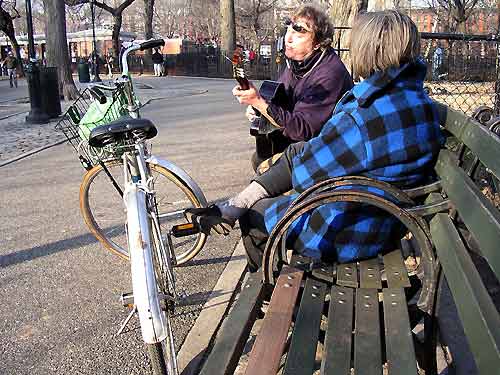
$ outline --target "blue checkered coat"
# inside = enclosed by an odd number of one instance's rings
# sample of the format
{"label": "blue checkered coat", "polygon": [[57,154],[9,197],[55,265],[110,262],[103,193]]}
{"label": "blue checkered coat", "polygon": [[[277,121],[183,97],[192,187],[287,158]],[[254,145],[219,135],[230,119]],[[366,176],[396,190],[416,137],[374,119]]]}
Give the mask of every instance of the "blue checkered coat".
{"label": "blue checkered coat", "polygon": [[[378,72],[358,84],[341,99],[331,118],[325,125],[319,135],[307,142],[303,152],[295,157],[292,163],[292,176],[293,188],[299,193],[320,181],[328,178],[350,175],[360,175],[391,183],[402,188],[412,187],[421,183],[430,175],[441,145],[444,139],[439,128],[437,109],[423,89],[423,81],[427,70],[421,59],[384,72]],[[375,207],[352,203],[339,202],[320,207],[296,220],[289,231],[286,245],[308,256],[317,258],[321,256],[343,262],[374,256],[392,241],[396,232],[400,233],[401,229],[398,221]],[[266,228],[270,232],[298,194],[284,196],[265,211]],[[382,190],[371,191],[384,196]]]}

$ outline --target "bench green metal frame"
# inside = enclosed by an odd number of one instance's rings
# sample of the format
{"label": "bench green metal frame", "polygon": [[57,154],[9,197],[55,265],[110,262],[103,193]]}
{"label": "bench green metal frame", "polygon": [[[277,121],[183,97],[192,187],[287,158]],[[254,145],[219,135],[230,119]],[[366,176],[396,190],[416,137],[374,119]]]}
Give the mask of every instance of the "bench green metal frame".
{"label": "bench green metal frame", "polygon": [[[435,169],[440,180],[432,184],[404,191],[387,184],[357,176],[351,176],[325,181],[312,187],[300,195],[271,233],[264,253],[263,274],[252,274],[243,286],[240,295],[223,325],[201,374],[233,374],[249,334],[264,299],[270,301],[247,364],[246,374],[275,374],[280,368],[282,374],[311,374],[319,368],[321,374],[350,374],[353,367],[358,374],[382,374],[385,366],[389,374],[417,374],[417,363],[429,375],[437,372],[435,355],[437,334],[436,311],[439,295],[437,289],[443,287],[446,278],[480,374],[493,374],[500,370],[500,316],[469,254],[471,244],[466,240],[472,237],[498,281],[500,273],[500,212],[482,193],[473,180],[475,168],[479,165],[500,178],[500,138],[488,128],[452,109],[439,105],[440,113],[445,130],[463,144],[458,155],[446,149],[441,150]],[[411,240],[403,241],[402,249],[411,243],[420,256],[420,263],[416,271],[408,275],[400,249],[377,258],[341,265],[323,264],[295,254],[289,263],[284,241],[288,226],[301,215],[321,205],[339,201],[359,202],[376,206],[398,217],[414,236]],[[366,192],[353,189],[335,190],[339,186],[373,185],[390,193],[397,203]],[[415,325],[423,316],[424,326],[423,356],[421,344],[412,331]],[[471,166],[462,160],[467,151],[475,156]],[[416,290],[420,292],[417,305],[408,305]],[[321,363],[315,358],[322,348]],[[464,236],[464,226],[470,235]]]}

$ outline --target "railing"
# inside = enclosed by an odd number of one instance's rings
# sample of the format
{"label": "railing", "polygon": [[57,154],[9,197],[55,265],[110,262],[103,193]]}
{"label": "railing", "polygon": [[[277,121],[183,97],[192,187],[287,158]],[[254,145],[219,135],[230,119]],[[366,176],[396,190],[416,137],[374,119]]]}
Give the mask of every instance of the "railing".
{"label": "railing", "polygon": [[[228,54],[218,49],[208,50],[204,48],[195,49],[191,48],[188,50],[176,55],[169,55],[165,56],[164,68],[171,74],[177,75],[228,78],[233,77],[231,58],[232,54]],[[258,56],[252,61],[245,61],[245,68],[248,77],[255,80],[272,79],[276,79],[278,68],[275,55],[269,56]],[[131,71],[136,73],[153,72],[153,64],[149,55],[135,55],[131,57],[129,65]]]}

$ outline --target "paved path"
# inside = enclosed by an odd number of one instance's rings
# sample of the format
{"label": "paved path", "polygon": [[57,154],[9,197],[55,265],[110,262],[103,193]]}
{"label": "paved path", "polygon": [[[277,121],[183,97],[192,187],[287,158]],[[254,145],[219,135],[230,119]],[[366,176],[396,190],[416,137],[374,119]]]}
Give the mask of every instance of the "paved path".
{"label": "paved path", "polygon": [[[0,148],[0,166],[3,161],[9,160],[30,151],[64,139],[63,135],[55,130],[55,125],[60,119],[53,119],[45,124],[26,124],[25,118],[30,109],[28,88],[25,79],[20,79],[18,88],[10,88],[7,80],[0,81],[0,136],[1,141]],[[179,98],[201,94],[206,92],[207,88],[197,87],[177,83],[171,85],[167,84],[173,81],[168,78],[141,77],[137,79],[137,92],[143,103],[167,99]],[[61,105],[64,112],[71,103],[62,101]],[[83,89],[87,84],[78,84],[79,88]]]}
{"label": "paved path", "polygon": [[[137,324],[132,332],[116,337],[115,333],[128,312],[118,301],[119,293],[130,290],[128,264],[105,252],[84,226],[78,209],[78,189],[84,171],[70,146],[61,145],[0,168],[0,299],[0,335],[2,339],[0,354],[0,374],[149,374],[149,368]],[[157,92],[169,98],[150,102],[143,112],[144,117],[151,118],[159,128],[159,136],[153,141],[155,153],[180,165],[197,181],[210,201],[230,196],[245,186],[250,176],[249,159],[254,146],[240,108],[231,95],[232,81],[167,78],[143,78],[143,83],[158,87]],[[229,237],[211,237],[202,253],[188,266],[177,270],[178,285],[190,295],[186,305],[177,309],[173,323],[177,347],[180,347],[209,295],[227,293],[213,288],[240,238],[234,231]],[[9,122],[1,120],[0,127],[3,151],[9,142],[22,144],[22,140],[38,135],[41,143],[51,131],[51,126],[32,127],[19,123],[10,129],[20,135],[11,141],[3,141]],[[20,150],[16,147],[4,152],[3,158],[35,146],[31,144]],[[183,92],[185,96],[179,97],[173,92]],[[1,97],[5,86],[0,86]]]}

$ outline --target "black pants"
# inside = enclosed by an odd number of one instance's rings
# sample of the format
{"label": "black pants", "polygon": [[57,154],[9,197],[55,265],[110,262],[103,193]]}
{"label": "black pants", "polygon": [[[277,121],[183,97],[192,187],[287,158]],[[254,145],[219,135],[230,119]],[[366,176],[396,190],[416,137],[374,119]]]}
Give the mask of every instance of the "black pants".
{"label": "black pants", "polygon": [[264,218],[264,214],[267,208],[280,199],[282,194],[292,189],[292,160],[294,156],[300,153],[303,149],[305,142],[299,142],[288,146],[279,160],[261,175],[253,177],[253,180],[263,186],[269,194],[270,198],[261,199],[253,205],[239,220],[243,243],[245,247],[250,272],[255,272],[262,266],[262,258],[266,243],[269,237],[269,233],[265,227]]}
{"label": "black pants", "polygon": [[272,157],[273,155],[284,152],[289,145],[292,144],[292,140],[284,136],[282,132],[277,130],[272,132],[268,134],[259,134],[255,136],[256,150],[252,156],[251,161],[252,167],[256,172],[259,165],[264,161]]}

